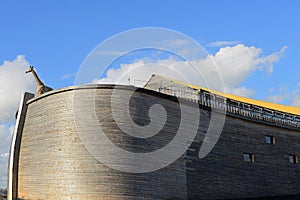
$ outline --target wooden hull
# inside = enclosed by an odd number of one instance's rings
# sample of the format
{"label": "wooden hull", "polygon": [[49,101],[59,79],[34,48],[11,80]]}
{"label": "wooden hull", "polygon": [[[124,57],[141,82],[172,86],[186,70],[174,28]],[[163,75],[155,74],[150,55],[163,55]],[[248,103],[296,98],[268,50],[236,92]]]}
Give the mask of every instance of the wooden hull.
{"label": "wooden hull", "polygon": [[[168,117],[163,129],[156,135],[145,139],[137,138],[124,134],[114,120],[111,110],[111,99],[112,91],[129,92],[133,87],[124,86],[116,88],[112,85],[92,85],[66,88],[48,93],[29,101],[24,126],[22,130],[19,155],[14,164],[19,166],[16,174],[17,183],[14,193],[18,199],[220,199],[288,195],[300,194],[300,164],[289,163],[289,155],[300,155],[300,141],[299,130],[285,128],[247,119],[233,115],[227,115],[221,136],[212,151],[203,159],[198,158],[198,153],[206,133],[211,116],[211,110],[207,107],[200,106],[200,119],[197,134],[187,151],[174,162],[164,168],[145,173],[136,173],[124,172],[112,168],[96,159],[82,142],[81,135],[85,133],[88,137],[98,133],[96,127],[100,125],[111,142],[126,151],[141,153],[154,151],[168,144],[174,137],[178,129],[181,118],[180,107],[177,98],[145,89],[137,89],[132,97],[130,105],[132,119],[143,127],[148,124],[150,119],[148,113],[151,105],[158,104],[162,105],[166,110]],[[82,116],[88,116],[92,112],[96,113],[98,121],[85,121],[86,126],[81,126],[79,135],[75,114]],[[254,153],[255,159],[253,163],[245,162],[243,158],[244,153]],[[273,135],[276,139],[276,145],[265,144],[265,135]],[[196,102],[183,101],[187,106],[198,109],[200,105]],[[126,157],[113,157],[108,153],[107,158],[122,160],[126,166]],[[142,165],[144,160],[137,160],[137,165]],[[120,106],[124,103],[120,97]],[[88,102],[96,102],[93,106]],[[94,99],[91,101],[91,91]]]}

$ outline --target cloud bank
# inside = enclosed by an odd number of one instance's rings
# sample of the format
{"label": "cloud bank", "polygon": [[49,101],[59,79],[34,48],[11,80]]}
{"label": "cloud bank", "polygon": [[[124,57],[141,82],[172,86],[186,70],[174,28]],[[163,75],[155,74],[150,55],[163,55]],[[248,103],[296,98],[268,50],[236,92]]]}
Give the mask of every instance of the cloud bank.
{"label": "cloud bank", "polygon": [[6,187],[7,165],[8,159],[8,155],[10,143],[11,135],[13,131],[13,126],[15,115],[19,105],[21,95],[26,91],[34,92],[34,81],[33,77],[25,74],[26,68],[30,65],[23,55],[18,55],[15,60],[11,61],[4,61],[2,65],[0,65],[0,187]]}
{"label": "cloud bank", "polygon": [[[127,63],[121,64],[119,68],[113,69],[109,69],[107,72],[106,77],[99,80],[94,80],[94,83],[104,83],[133,84],[137,86],[142,86],[150,78],[153,73],[157,74],[175,79],[180,79],[180,74],[185,74],[188,81],[191,80],[191,83],[212,89],[215,89],[213,85],[206,86],[207,80],[213,80],[216,78],[216,74],[221,74],[226,92],[248,97],[255,94],[254,90],[241,85],[249,75],[257,71],[264,71],[267,73],[273,73],[273,64],[279,60],[286,50],[287,47],[283,47],[279,52],[275,52],[269,55],[264,56],[262,53],[262,49],[251,46],[247,46],[243,44],[238,44],[234,46],[228,46],[220,48],[215,54],[209,54],[205,59],[194,60],[189,62],[175,59],[171,57],[167,59],[157,60],[149,62],[149,58],[136,60],[132,63]],[[191,64],[200,72],[201,77],[195,78],[195,74],[188,72]]]}
{"label": "cloud bank", "polygon": [[292,100],[291,98],[291,105],[293,106],[300,107],[300,82],[298,82],[297,87],[292,93],[291,96]]}
{"label": "cloud bank", "polygon": [[7,183],[7,170],[8,158],[9,154],[8,152],[10,144],[11,134],[6,125],[4,124],[0,124],[0,188],[5,188]]}
{"label": "cloud bank", "polygon": [[291,104],[293,106],[300,107],[300,95],[299,94],[295,94],[292,99]]}
{"label": "cloud bank", "polygon": [[26,75],[25,72],[26,68],[28,68],[29,64],[23,55],[19,55],[15,60],[11,61],[5,61],[0,67],[0,122],[8,122],[14,120],[14,114],[18,107],[21,95],[25,91],[34,91],[34,79],[30,76]]}
{"label": "cloud bank", "polygon": [[215,41],[217,42],[213,42],[209,44],[208,45],[208,46],[217,47],[227,46],[231,45],[235,45],[241,43],[238,41]]}

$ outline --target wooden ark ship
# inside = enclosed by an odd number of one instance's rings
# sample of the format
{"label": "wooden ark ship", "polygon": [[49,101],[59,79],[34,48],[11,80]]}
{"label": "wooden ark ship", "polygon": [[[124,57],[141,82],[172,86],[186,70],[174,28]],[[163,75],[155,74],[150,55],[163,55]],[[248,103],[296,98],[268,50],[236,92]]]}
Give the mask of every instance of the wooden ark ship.
{"label": "wooden ark ship", "polygon": [[[48,92],[35,98],[32,94],[25,93],[20,106],[10,152],[8,190],[8,199],[24,199],[28,200],[39,199],[137,199],[241,199],[246,198],[295,199],[300,198],[300,166],[298,158],[300,154],[300,108],[286,106],[225,94],[173,80],[154,74],[143,89],[132,86],[101,85],[90,85],[74,86]],[[82,142],[80,135],[93,138],[98,132],[97,126],[101,126],[109,140],[115,145],[127,151],[139,153],[152,152],[165,146],[175,137],[183,117],[180,104],[196,110],[201,118],[186,122],[197,124],[196,133],[186,151],[173,162],[163,168],[143,173],[134,173],[113,168],[95,158]],[[147,138],[139,138],[124,134],[115,122],[111,106],[113,92],[120,94],[117,103],[121,107],[126,104],[126,98],[122,98],[122,94],[132,93],[129,104],[130,116],[134,122],[140,126],[145,126],[150,123],[149,108],[156,104],[163,106],[167,115],[164,126],[157,134]],[[210,138],[207,134],[215,130],[209,126],[213,113],[218,116],[224,116],[224,121],[219,138]],[[82,116],[89,116],[94,111],[98,121],[82,121],[82,126],[76,124],[74,113],[78,113]],[[107,154],[107,158],[115,161],[125,169],[128,167],[127,157],[118,157]],[[200,148],[211,141],[212,149],[207,148],[204,156],[199,156]],[[160,155],[162,160],[177,153],[176,150]],[[144,160],[136,160],[135,166],[143,168]],[[122,118],[124,112],[116,110],[117,115]]]}

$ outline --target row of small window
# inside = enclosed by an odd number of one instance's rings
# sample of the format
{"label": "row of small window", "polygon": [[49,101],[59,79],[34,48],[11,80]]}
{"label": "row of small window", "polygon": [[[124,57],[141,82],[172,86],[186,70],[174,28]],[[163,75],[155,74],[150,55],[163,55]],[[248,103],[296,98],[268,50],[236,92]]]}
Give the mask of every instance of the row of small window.
{"label": "row of small window", "polygon": [[[250,153],[244,153],[244,160],[245,162],[249,162],[253,163],[254,161],[254,154]],[[275,138],[276,137],[272,136],[267,135],[266,137],[265,135],[265,142],[268,144],[275,144]],[[300,162],[298,160],[298,156],[296,155],[289,155],[289,162],[292,163],[296,163]]]}
{"label": "row of small window", "polygon": [[[244,153],[244,161],[247,162],[254,163],[254,154],[252,153]],[[297,164],[299,162],[298,157],[297,155],[291,155],[293,154],[289,155],[289,163],[293,163]]]}

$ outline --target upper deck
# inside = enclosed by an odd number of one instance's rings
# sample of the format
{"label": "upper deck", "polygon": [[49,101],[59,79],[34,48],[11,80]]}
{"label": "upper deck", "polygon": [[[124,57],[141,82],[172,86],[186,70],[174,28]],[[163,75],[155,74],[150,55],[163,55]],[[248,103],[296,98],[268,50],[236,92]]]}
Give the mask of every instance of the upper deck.
{"label": "upper deck", "polygon": [[153,75],[147,83],[146,82],[145,88],[154,90],[163,93],[187,99],[193,101],[198,101],[201,105],[222,110],[229,114],[232,114],[270,123],[281,126],[285,126],[292,127],[298,129],[300,128],[300,108],[267,102],[248,98],[217,91],[175,80],[161,76],[157,75]]}

